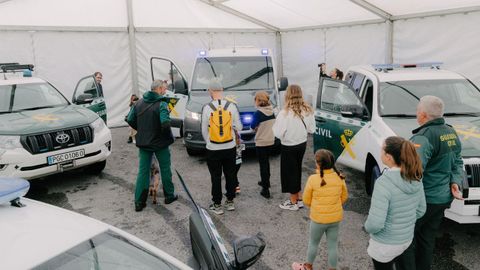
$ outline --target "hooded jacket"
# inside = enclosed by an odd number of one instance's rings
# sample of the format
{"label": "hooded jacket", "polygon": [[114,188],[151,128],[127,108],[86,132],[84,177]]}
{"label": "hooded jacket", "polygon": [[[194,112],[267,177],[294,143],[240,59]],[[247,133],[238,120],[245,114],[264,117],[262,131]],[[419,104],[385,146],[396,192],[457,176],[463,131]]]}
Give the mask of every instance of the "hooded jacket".
{"label": "hooded jacket", "polygon": [[257,111],[253,114],[253,120],[251,124],[251,129],[256,129],[255,142],[256,146],[262,147],[266,146],[270,146],[274,144],[275,139],[272,128],[275,121],[275,116],[273,111],[273,107],[271,105],[264,107],[259,107]]}
{"label": "hooded jacket", "polygon": [[316,223],[327,224],[339,222],[343,219],[343,208],[342,206],[348,198],[348,193],[345,181],[339,177],[333,169],[327,169],[323,171],[324,173],[324,179],[327,185],[321,186],[322,178],[317,170],[317,174],[312,175],[308,178],[303,195],[303,201],[306,206],[310,207],[310,219]]}
{"label": "hooded jacket", "polygon": [[127,118],[128,125],[137,130],[136,141],[136,146],[142,148],[154,151],[167,147],[175,141],[171,130],[169,113],[167,99],[161,95],[153,91],[148,91],[144,93],[143,98],[138,101],[132,108]]}
{"label": "hooded jacket", "polygon": [[375,241],[385,244],[396,245],[404,244],[413,239],[415,223],[417,219],[423,216],[426,210],[426,204],[423,183],[419,181],[407,181],[403,179],[398,168],[394,168],[385,172],[382,176],[377,179],[371,201],[371,204],[368,217],[365,223],[365,229]]}

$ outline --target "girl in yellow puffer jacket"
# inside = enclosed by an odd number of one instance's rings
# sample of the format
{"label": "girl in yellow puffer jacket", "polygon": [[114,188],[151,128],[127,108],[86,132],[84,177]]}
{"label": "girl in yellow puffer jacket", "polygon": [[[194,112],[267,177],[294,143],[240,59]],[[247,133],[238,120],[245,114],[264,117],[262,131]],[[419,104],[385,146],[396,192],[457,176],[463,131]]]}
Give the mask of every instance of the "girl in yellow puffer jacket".
{"label": "girl in yellow puffer jacket", "polygon": [[343,205],[346,201],[348,197],[348,193],[344,178],[335,167],[335,159],[333,155],[330,151],[323,149],[319,149],[315,154],[317,173],[309,177],[303,194],[303,203],[310,208],[310,236],[307,254],[307,260],[304,264],[295,262],[291,265],[293,270],[310,270],[317,254],[318,246],[323,235],[325,233],[327,238],[328,258],[328,265],[329,269],[335,269],[337,264],[337,252],[339,224],[343,217]]}

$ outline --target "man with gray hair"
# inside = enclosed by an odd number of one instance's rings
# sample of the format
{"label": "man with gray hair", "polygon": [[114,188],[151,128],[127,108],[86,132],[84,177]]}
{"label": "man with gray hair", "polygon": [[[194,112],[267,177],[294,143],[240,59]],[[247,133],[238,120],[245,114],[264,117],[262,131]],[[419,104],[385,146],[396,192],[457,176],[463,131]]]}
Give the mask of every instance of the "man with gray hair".
{"label": "man with gray hair", "polygon": [[236,139],[235,132],[242,130],[239,113],[236,104],[223,99],[223,87],[219,78],[212,78],[209,83],[208,88],[212,101],[204,106],[202,110],[202,136],[206,142],[207,154],[207,164],[211,177],[212,186],[211,190],[213,203],[208,208],[216,214],[220,215],[224,213],[221,203],[222,201],[222,191],[221,178],[223,170],[226,179],[227,200],[225,204],[225,210],[232,211],[235,209],[233,201],[235,197],[236,179]]}
{"label": "man with gray hair", "polygon": [[135,211],[142,211],[145,206],[148,195],[151,161],[154,153],[159,163],[161,177],[165,199],[165,203],[170,204],[179,198],[174,192],[174,187],[172,182],[171,163],[169,146],[175,141],[171,130],[169,113],[167,100],[164,96],[167,90],[167,85],[166,81],[156,80],[151,83],[151,91],[147,91],[143,96],[132,108],[127,118],[128,125],[137,130],[136,141],[136,145],[139,149],[139,167],[135,189]]}
{"label": "man with gray hair", "polygon": [[420,127],[414,130],[411,140],[415,145],[423,166],[423,182],[427,205],[426,214],[416,222],[414,238],[409,248],[398,258],[396,263],[397,269],[406,270],[430,270],[435,243],[435,237],[444,216],[445,209],[449,207],[454,198],[462,200],[460,190],[463,180],[463,161],[461,155],[461,143],[455,130],[445,123],[443,116],[444,110],[444,103],[440,98],[433,96],[425,96],[420,99],[416,112],[417,120]]}

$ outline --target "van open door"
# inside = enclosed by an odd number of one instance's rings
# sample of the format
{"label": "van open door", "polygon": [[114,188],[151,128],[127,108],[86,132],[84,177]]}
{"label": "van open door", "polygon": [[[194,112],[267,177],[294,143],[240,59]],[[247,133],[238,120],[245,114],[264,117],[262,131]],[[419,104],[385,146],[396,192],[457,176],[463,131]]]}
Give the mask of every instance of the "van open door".
{"label": "van open door", "polygon": [[179,70],[177,65],[171,59],[160,57],[151,57],[150,62],[152,80],[166,80],[168,84],[168,90],[166,96],[174,98],[169,104],[172,131],[176,137],[183,137],[183,123],[186,105],[188,98],[188,84],[186,78],[183,73]]}
{"label": "van open door", "polygon": [[94,76],[90,75],[80,79],[76,86],[72,99],[72,103],[78,105],[82,106],[91,110],[96,113],[107,123],[107,113],[105,101],[102,91],[96,81]]}

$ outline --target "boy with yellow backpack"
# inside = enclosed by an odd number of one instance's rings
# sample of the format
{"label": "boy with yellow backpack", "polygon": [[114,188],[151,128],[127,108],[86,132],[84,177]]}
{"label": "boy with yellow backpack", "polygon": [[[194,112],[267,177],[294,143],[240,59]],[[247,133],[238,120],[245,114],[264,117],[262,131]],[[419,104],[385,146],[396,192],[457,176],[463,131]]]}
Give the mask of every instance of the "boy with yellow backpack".
{"label": "boy with yellow backpack", "polygon": [[222,206],[222,188],[221,181],[222,171],[224,172],[226,181],[227,198],[224,207],[227,211],[231,211],[235,210],[233,199],[235,198],[236,178],[236,141],[235,130],[238,131],[242,130],[242,126],[237,106],[223,98],[223,86],[218,78],[213,78],[209,84],[208,90],[211,97],[212,101],[204,106],[202,110],[202,135],[206,142],[207,154],[207,163],[211,178],[212,186],[211,191],[213,203],[208,207],[212,212],[219,215],[224,213]]}

